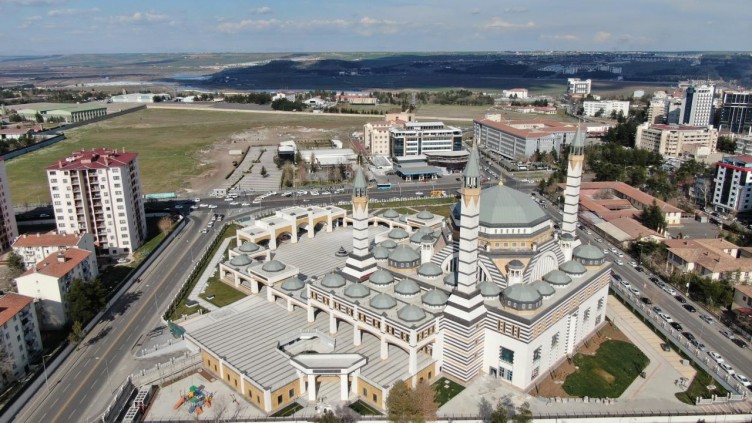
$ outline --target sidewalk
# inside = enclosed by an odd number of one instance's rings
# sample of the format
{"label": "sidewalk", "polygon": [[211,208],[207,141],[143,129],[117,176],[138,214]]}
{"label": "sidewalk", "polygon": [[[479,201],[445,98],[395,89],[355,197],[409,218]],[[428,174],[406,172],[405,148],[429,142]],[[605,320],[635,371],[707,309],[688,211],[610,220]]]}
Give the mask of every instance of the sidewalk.
{"label": "sidewalk", "polygon": [[226,249],[234,237],[228,237],[223,240],[217,252],[208,264],[201,276],[194,286],[188,298],[196,301],[203,307],[210,311],[216,310],[218,307],[200,297],[199,294],[205,291],[210,277],[212,276],[217,269],[218,264],[225,258],[224,255]]}

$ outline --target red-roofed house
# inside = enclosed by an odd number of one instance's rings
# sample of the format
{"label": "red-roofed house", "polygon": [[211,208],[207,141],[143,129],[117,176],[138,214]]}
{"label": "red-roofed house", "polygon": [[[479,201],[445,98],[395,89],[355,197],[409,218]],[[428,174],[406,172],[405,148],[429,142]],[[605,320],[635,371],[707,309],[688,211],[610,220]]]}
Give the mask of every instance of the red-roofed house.
{"label": "red-roofed house", "polygon": [[146,235],[146,224],[142,192],[137,157],[137,153],[123,152],[101,148],[88,151],[79,151],[47,168],[48,179],[58,232],[74,234],[85,232],[92,234],[98,255],[128,255],[144,243]]}
{"label": "red-roofed house", "polygon": [[570,144],[574,139],[576,129],[575,125],[544,119],[501,121],[500,115],[489,115],[487,119],[474,120],[474,138],[475,142],[491,151],[511,160],[520,160],[525,161],[538,150],[547,152],[555,149],[557,153],[561,153],[562,146]]}
{"label": "red-roofed house", "polygon": [[13,293],[0,294],[0,348],[10,359],[9,367],[0,370],[0,387],[4,387],[8,383],[26,374],[29,370],[29,362],[31,358],[42,350],[42,344],[37,316],[33,298]]}
{"label": "red-roofed house", "polygon": [[53,232],[48,233],[24,234],[18,237],[14,242],[12,246],[13,250],[23,259],[26,269],[54,253],[71,248],[75,248],[86,250],[96,253],[92,235],[87,233],[75,234],[60,234]]}
{"label": "red-roofed house", "polygon": [[51,254],[15,279],[16,284],[19,293],[41,300],[42,312],[41,324],[46,327],[62,327],[68,323],[68,316],[66,295],[74,279],[80,279],[87,281],[94,279],[98,274],[95,256],[93,252],[76,248],[71,248],[56,252]]}

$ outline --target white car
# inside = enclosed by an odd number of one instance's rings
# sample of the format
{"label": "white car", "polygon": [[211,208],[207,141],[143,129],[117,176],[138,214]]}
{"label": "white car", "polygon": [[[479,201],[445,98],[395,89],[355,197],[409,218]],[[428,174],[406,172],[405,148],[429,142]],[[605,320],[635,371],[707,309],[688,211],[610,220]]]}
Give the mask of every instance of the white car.
{"label": "white car", "polygon": [[224,198],[224,201],[228,202],[232,202],[233,200],[233,198],[231,197],[228,197]]}
{"label": "white car", "polygon": [[215,209],[219,206],[212,204],[207,207],[210,209]]}
{"label": "white car", "polygon": [[199,205],[199,207],[203,208],[211,206],[209,204],[203,203]]}
{"label": "white car", "polygon": [[251,205],[251,204],[247,202],[243,202],[241,205],[241,206],[246,207],[252,206]]}
{"label": "white car", "polygon": [[672,323],[673,321],[672,317],[669,315],[665,313],[658,313],[658,315],[668,323]]}
{"label": "white car", "polygon": [[254,204],[260,204],[262,200],[262,198],[258,197],[259,198],[255,198],[252,202]]}
{"label": "white car", "polygon": [[617,252],[618,257],[624,257],[624,254],[623,253],[619,251],[620,252]]}
{"label": "white car", "polygon": [[673,296],[677,294],[676,290],[675,290],[669,286],[666,286],[662,289],[666,292]]}
{"label": "white car", "polygon": [[181,209],[184,207],[181,205],[175,205],[174,208],[177,209]]}
{"label": "white car", "polygon": [[626,289],[630,289],[631,287],[630,283],[627,281],[623,279],[619,280],[619,281]]}
{"label": "white car", "polygon": [[236,201],[232,201],[234,202],[230,202],[231,207],[232,206],[236,206],[240,205],[240,203]]}
{"label": "white car", "polygon": [[639,297],[641,296],[641,292],[637,289],[632,287],[633,288],[629,288],[629,292],[630,290],[635,296]]}
{"label": "white car", "polygon": [[608,254],[609,252],[609,250],[608,249],[604,249],[603,252],[604,254]]}
{"label": "white car", "polygon": [[194,198],[194,199],[193,201],[197,203],[201,201],[201,199],[199,198]]}
{"label": "white car", "polygon": [[312,190],[311,192],[310,190],[310,195],[314,196],[318,196],[319,194],[319,192],[314,190]]}
{"label": "white car", "polygon": [[199,208],[200,207],[196,205],[192,205],[191,207],[190,205],[190,209],[195,210]]}
{"label": "white car", "polygon": [[630,264],[633,267],[637,267],[637,262],[635,261],[631,261]]}
{"label": "white car", "polygon": [[621,266],[622,265],[624,264],[622,260],[618,259],[620,260],[616,260],[615,264],[616,262],[616,264]]}
{"label": "white car", "polygon": [[617,253],[617,249],[615,247],[611,247],[610,250],[611,252],[615,254]]}
{"label": "white car", "polygon": [[735,374],[734,377],[747,388],[752,387],[752,381],[749,380],[745,375],[739,374]]}
{"label": "white car", "polygon": [[117,263],[121,264],[128,263],[129,260],[125,258],[119,258],[118,260],[117,258]]}
{"label": "white car", "polygon": [[723,362],[724,362],[724,360],[721,355],[713,351],[708,351],[708,355],[717,363],[719,364]]}
{"label": "white car", "polygon": [[718,363],[718,366],[724,370],[730,375],[734,376],[735,375],[735,371],[732,366],[724,362],[720,362],[722,363]]}

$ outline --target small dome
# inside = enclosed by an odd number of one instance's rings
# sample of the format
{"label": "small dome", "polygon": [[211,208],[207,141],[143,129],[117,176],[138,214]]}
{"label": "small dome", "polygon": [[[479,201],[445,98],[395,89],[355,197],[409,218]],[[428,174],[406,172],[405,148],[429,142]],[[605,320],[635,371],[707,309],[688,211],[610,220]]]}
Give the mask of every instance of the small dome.
{"label": "small dome", "polygon": [[601,249],[593,245],[580,245],[573,250],[573,257],[584,260],[587,262],[594,261],[600,261],[604,259],[605,255]]}
{"label": "small dome", "polygon": [[553,295],[555,292],[554,288],[546,282],[541,280],[537,280],[531,284],[543,297],[547,297]]}
{"label": "small dome", "polygon": [[575,237],[571,234],[567,232],[565,232],[560,236],[561,240],[566,241],[574,241],[575,239]]}
{"label": "small dome", "polygon": [[376,245],[371,251],[372,254],[376,260],[384,260],[388,258],[389,254],[389,250],[381,245]]}
{"label": "small dome", "polygon": [[427,226],[423,226],[419,228],[415,231],[417,232],[425,235],[426,234],[433,235],[434,231],[433,229]]}
{"label": "small dome", "polygon": [[563,286],[567,285],[572,282],[572,280],[569,275],[561,270],[556,269],[544,275],[542,279],[550,284],[557,286]]}
{"label": "small dome", "polygon": [[395,288],[395,293],[405,296],[412,296],[417,294],[420,292],[420,288],[418,284],[414,281],[410,279],[404,279],[397,284]]}
{"label": "small dome", "polygon": [[433,236],[429,234],[424,234],[421,239],[421,243],[426,243],[433,244],[434,240],[434,238]]}
{"label": "small dome", "polygon": [[541,300],[541,296],[535,288],[529,284],[516,284],[508,287],[503,290],[503,296],[507,299],[517,303],[529,304],[538,302]]}
{"label": "small dome", "polygon": [[485,298],[497,298],[502,291],[501,287],[494,283],[490,281],[485,281],[478,284],[478,288],[480,289],[481,295]]}
{"label": "small dome", "polygon": [[421,265],[418,269],[417,273],[422,276],[427,277],[436,277],[440,276],[443,272],[440,266],[432,262],[428,262]]}
{"label": "small dome", "polygon": [[345,281],[344,277],[337,273],[330,273],[322,278],[321,285],[327,288],[339,288],[345,285]]}
{"label": "small dome", "polygon": [[395,281],[391,273],[383,269],[379,269],[372,273],[369,278],[369,282],[373,283],[375,285],[383,286],[391,284]]}
{"label": "small dome", "polygon": [[456,273],[452,272],[451,272],[444,277],[444,284],[453,287],[457,285],[456,277]]}
{"label": "small dome", "polygon": [[427,210],[424,210],[416,214],[416,216],[417,218],[423,220],[429,220],[434,218],[434,217],[433,213],[432,213]]}
{"label": "small dome", "polygon": [[434,288],[426,292],[422,297],[422,302],[427,306],[434,307],[438,307],[443,306],[447,303],[448,299],[448,295],[444,292],[435,288]]}
{"label": "small dome", "polygon": [[389,209],[383,213],[382,216],[385,218],[391,219],[395,219],[399,217],[399,213],[393,209]]}
{"label": "small dome", "polygon": [[410,304],[405,306],[398,311],[398,318],[404,321],[409,322],[414,322],[419,321],[425,318],[425,312],[420,308],[414,305]]}
{"label": "small dome", "polygon": [[382,310],[391,309],[397,305],[397,301],[391,296],[384,293],[380,293],[370,299],[370,306],[377,309]]}
{"label": "small dome", "polygon": [[230,260],[230,264],[234,266],[244,266],[249,264],[252,262],[251,258],[244,254],[243,254],[236,256]]}
{"label": "small dome", "polygon": [[401,240],[407,238],[408,238],[409,234],[404,229],[400,228],[395,228],[390,231],[389,230],[388,236],[390,239]]}
{"label": "small dome", "polygon": [[420,260],[420,255],[413,249],[406,245],[400,245],[391,252],[389,256],[389,260],[399,263],[411,263]]}
{"label": "small dome", "polygon": [[364,285],[360,283],[352,283],[344,290],[344,294],[348,297],[353,298],[363,298],[367,297],[370,293],[370,289]]}
{"label": "small dome", "polygon": [[287,267],[284,264],[279,261],[275,260],[271,260],[262,266],[262,270],[263,270],[267,272],[278,272],[283,270]]}
{"label": "small dome", "polygon": [[387,249],[391,250],[397,247],[397,245],[395,241],[390,239],[388,239],[378,244],[381,246]]}
{"label": "small dome", "polygon": [[424,235],[421,233],[416,231],[416,232],[411,235],[410,239],[411,243],[418,244],[420,244]]}
{"label": "small dome", "polygon": [[585,267],[580,263],[573,260],[571,260],[564,263],[560,266],[560,269],[569,275],[573,275],[578,276],[583,275],[587,271]]}
{"label": "small dome", "polygon": [[239,248],[240,252],[251,253],[257,251],[261,248],[260,246],[252,242],[248,241],[245,241]]}
{"label": "small dome", "polygon": [[518,260],[514,259],[515,260],[510,261],[507,265],[508,268],[514,270],[523,270],[525,267],[524,263]]}
{"label": "small dome", "polygon": [[292,278],[287,280],[281,284],[281,288],[287,291],[296,291],[301,289],[305,286],[304,282],[297,278]]}

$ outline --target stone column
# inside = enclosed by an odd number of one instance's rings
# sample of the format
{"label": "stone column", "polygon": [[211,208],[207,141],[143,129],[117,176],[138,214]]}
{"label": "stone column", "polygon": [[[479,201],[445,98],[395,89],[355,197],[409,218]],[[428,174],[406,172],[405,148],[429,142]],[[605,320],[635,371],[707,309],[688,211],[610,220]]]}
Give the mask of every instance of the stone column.
{"label": "stone column", "polygon": [[234,282],[236,287],[239,286],[240,283],[240,279],[238,274],[234,272],[233,271]]}
{"label": "stone column", "polygon": [[302,396],[304,392],[306,392],[305,374],[300,371],[297,371],[298,376],[299,380],[299,388],[300,396]]}
{"label": "stone column", "polygon": [[353,333],[354,337],[353,338],[353,342],[354,346],[360,346],[362,341],[362,333],[360,329],[356,326],[353,326]]}
{"label": "stone column", "polygon": [[316,401],[316,376],[312,374],[308,375],[307,374],[308,384],[308,400],[314,402]]}
{"label": "stone column", "polygon": [[349,397],[348,388],[348,375],[346,374],[341,374],[340,377],[340,391],[341,401],[347,401]]}
{"label": "stone column", "polygon": [[415,347],[411,346],[410,348],[409,346],[409,369],[408,371],[410,375],[415,375],[416,372],[417,374],[417,347]]}
{"label": "stone column", "polygon": [[259,293],[259,286],[258,281],[254,280],[256,279],[251,278],[251,289],[252,293],[257,294]]}
{"label": "stone column", "polygon": [[336,334],[337,332],[337,327],[336,318],[333,313],[334,312],[330,311],[329,316],[329,330],[330,334]]}
{"label": "stone column", "polygon": [[307,234],[309,239],[314,238],[315,223],[314,222],[312,218],[309,218],[309,229]]}
{"label": "stone column", "polygon": [[381,337],[381,359],[388,359],[388,344],[386,341],[385,337]]}
{"label": "stone column", "polygon": [[293,305],[290,298],[288,296],[287,301],[287,310],[288,312],[292,312],[293,310]]}
{"label": "stone column", "polygon": [[315,309],[313,306],[309,305],[307,309],[307,320],[310,324],[310,322],[314,322],[315,318],[314,312],[315,314]]}
{"label": "stone column", "polygon": [[356,370],[351,374],[352,378],[351,385],[351,389],[352,393],[356,395],[356,396],[360,394],[358,393],[359,385],[359,377],[360,369]]}

